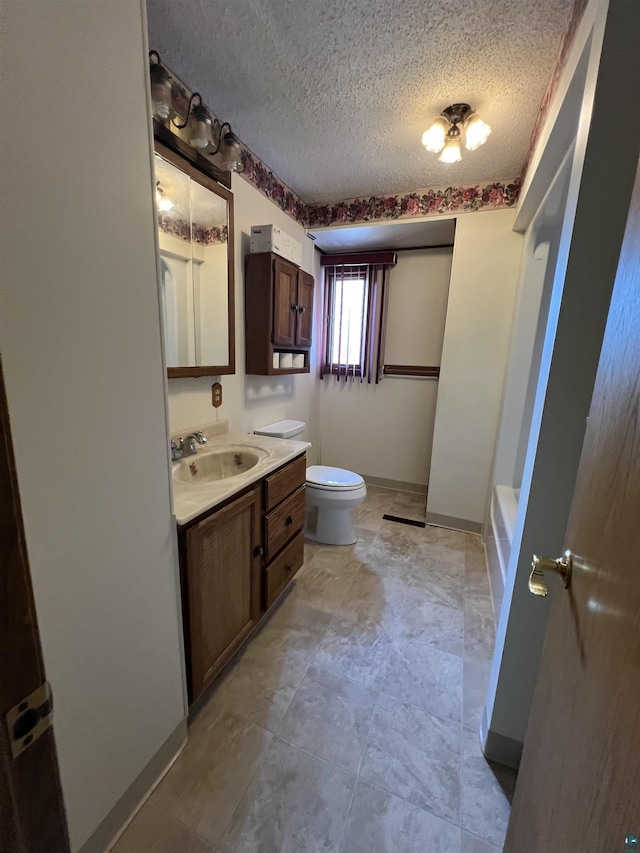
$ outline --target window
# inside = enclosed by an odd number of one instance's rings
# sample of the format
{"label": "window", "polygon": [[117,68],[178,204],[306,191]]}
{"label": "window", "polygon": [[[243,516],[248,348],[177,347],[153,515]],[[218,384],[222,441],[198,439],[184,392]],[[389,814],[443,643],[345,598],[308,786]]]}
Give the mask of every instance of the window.
{"label": "window", "polygon": [[352,267],[350,268],[328,268],[327,273],[327,283],[329,298],[327,356],[328,363],[338,367],[343,366],[347,373],[360,372],[363,353],[363,339],[365,331],[366,303],[367,290],[366,286],[367,272],[366,267]]}
{"label": "window", "polygon": [[395,254],[378,252],[364,255],[323,256],[321,263],[325,270],[324,341],[321,376],[332,375],[340,378],[378,383],[382,374],[382,360],[384,345],[384,331],[389,267],[395,263]]}

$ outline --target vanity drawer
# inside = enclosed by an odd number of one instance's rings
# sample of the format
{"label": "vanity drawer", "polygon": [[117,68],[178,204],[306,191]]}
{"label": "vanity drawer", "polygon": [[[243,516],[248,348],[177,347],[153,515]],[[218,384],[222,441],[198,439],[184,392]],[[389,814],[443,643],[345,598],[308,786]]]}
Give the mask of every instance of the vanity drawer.
{"label": "vanity drawer", "polygon": [[266,569],[266,600],[265,607],[268,609],[304,563],[304,534],[302,530],[284,550]]}
{"label": "vanity drawer", "polygon": [[265,505],[267,510],[270,510],[305,483],[306,479],[306,458],[303,454],[301,458],[296,459],[273,474],[265,478]]}
{"label": "vanity drawer", "polygon": [[305,512],[305,488],[303,484],[297,491],[265,516],[266,559],[268,561],[304,526]]}

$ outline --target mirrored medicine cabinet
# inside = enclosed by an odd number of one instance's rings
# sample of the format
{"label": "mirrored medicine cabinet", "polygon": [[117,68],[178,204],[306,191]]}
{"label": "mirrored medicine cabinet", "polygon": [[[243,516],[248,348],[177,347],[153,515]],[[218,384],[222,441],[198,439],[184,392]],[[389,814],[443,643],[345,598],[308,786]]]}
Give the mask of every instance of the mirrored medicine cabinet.
{"label": "mirrored medicine cabinet", "polygon": [[197,169],[175,152],[156,141],[154,162],[156,187],[155,197],[160,259],[160,279],[166,358],[169,378],[230,374],[235,372],[233,196],[230,191]]}

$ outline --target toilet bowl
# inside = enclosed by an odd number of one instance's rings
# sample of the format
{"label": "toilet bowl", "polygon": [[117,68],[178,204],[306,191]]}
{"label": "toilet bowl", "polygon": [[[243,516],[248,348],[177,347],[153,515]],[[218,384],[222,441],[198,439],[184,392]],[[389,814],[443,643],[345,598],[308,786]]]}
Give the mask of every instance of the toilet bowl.
{"label": "toilet bowl", "polygon": [[354,472],[335,467],[318,465],[307,467],[306,478],[305,537],[311,540],[326,544],[339,545],[348,545],[357,542],[357,534],[351,516],[351,510],[362,504],[367,494],[366,486],[362,477]]}
{"label": "toilet bowl", "polygon": [[[348,470],[329,466],[317,465],[306,468],[305,527],[305,537],[310,540],[325,544],[336,545],[349,545],[357,542],[357,534],[351,516],[351,510],[361,504],[365,500],[367,493],[365,482],[361,476]],[[305,422],[286,420],[260,427],[255,430],[255,434],[290,439],[297,437],[304,431]]]}

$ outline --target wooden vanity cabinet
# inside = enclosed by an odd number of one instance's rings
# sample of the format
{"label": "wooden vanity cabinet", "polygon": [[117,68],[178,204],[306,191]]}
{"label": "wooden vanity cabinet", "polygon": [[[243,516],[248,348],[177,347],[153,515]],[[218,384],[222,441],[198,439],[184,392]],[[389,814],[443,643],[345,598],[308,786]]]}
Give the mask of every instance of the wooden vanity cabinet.
{"label": "wooden vanity cabinet", "polygon": [[183,607],[186,611],[185,628],[188,652],[189,688],[190,699],[195,699],[215,677],[253,629],[262,615],[261,574],[261,556],[253,551],[261,547],[260,488],[254,488],[186,530],[183,537]]}
{"label": "wooden vanity cabinet", "polygon": [[[247,255],[245,265],[245,318],[246,370],[247,374],[274,375],[309,372],[309,351],[312,341],[314,280],[312,276],[288,261],[272,253],[254,253]],[[274,354],[301,354],[304,358],[304,367],[274,367]]]}
{"label": "wooden vanity cabinet", "polygon": [[191,705],[213,681],[225,665],[251,634],[303,564],[304,556],[304,485],[306,477],[306,457],[302,455],[251,486],[221,506],[210,511],[179,529],[180,567],[189,699]]}

